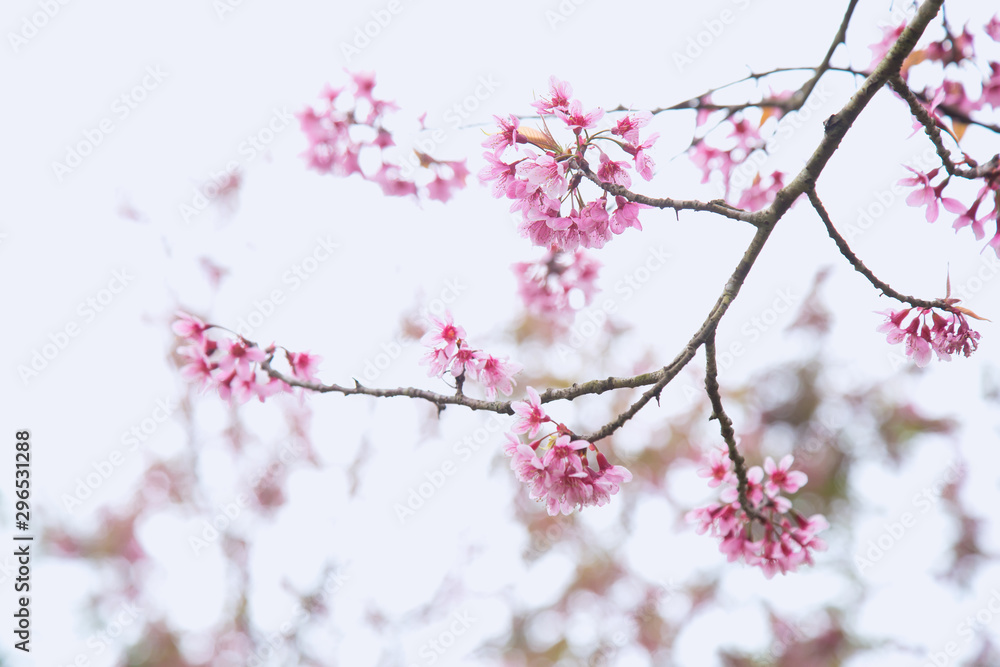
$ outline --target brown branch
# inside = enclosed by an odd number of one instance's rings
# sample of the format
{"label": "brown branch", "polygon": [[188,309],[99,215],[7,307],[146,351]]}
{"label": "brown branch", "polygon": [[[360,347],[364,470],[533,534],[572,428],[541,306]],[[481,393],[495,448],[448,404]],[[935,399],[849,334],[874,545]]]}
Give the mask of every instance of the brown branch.
{"label": "brown branch", "polygon": [[944,0],[925,0],[919,7],[912,20],[883,59],[841,110],[826,121],[824,137],[804,167],[790,183],[776,194],[771,206],[761,212],[773,223],[782,217],[798,197],[812,187],[848,131],[867,104],[892,76],[898,74],[904,60],[915,46],[920,36],[937,13]]}
{"label": "brown branch", "polygon": [[915,307],[951,310],[950,306],[942,300],[929,301],[905,295],[898,292],[876,276],[852,251],[843,237],[839,234],[823,204],[814,188],[810,188],[806,193],[813,207],[817,212],[824,224],[830,237],[834,240],[841,254],[850,262],[854,269],[863,275],[871,284],[885,295]]}
{"label": "brown branch", "polygon": [[[558,389],[550,388],[540,394],[540,401],[571,400],[583,395],[602,393],[609,390],[655,385],[621,417],[615,419],[595,434],[595,438],[606,429],[613,432],[633,416],[694,357],[698,347],[711,341],[711,378],[715,377],[714,335],[719,322],[737,295],[775,225],[802,193],[813,190],[816,180],[855,120],[877,91],[899,70],[904,59],[914,47],[920,35],[940,8],[944,0],[925,0],[908,26],[883,60],[867,78],[844,107],[826,122],[824,138],[794,180],[777,193],[770,207],[753,213],[734,208],[717,201],[709,202],[656,199],[633,193],[619,185],[600,182],[585,164],[578,165],[585,174],[607,192],[654,207],[708,211],[730,218],[748,222],[756,227],[756,233],[703,324],[673,361],[659,370],[630,377],[610,377]],[[438,406],[439,410],[448,405],[460,405],[473,409],[512,415],[511,401],[481,401],[461,394],[449,395],[413,388],[377,389],[365,387],[356,381],[353,387],[299,381],[272,369],[269,358],[260,365],[271,376],[289,384],[321,393],[334,392],[346,395],[365,395],[379,397],[404,396],[426,400]],[[717,415],[724,415],[720,406],[715,406]]]}
{"label": "brown branch", "polygon": [[808,98],[820,79],[830,69],[830,62],[836,50],[839,45],[845,43],[847,29],[857,4],[859,0],[850,0],[841,23],[835,36],[823,60],[819,66],[815,68],[815,74],[800,89],[793,97],[799,98],[799,108]]}
{"label": "brown branch", "polygon": [[733,462],[738,482],[738,495],[740,506],[748,517],[766,523],[765,519],[750,502],[747,496],[748,484],[747,471],[744,459],[737,449],[732,421],[723,408],[717,376],[717,368],[715,338],[714,327],[710,332],[705,342],[706,358],[706,377],[705,382],[706,390],[712,406],[713,412],[710,419],[718,419],[722,436],[728,448],[729,457]]}
{"label": "brown branch", "polygon": [[977,179],[992,174],[1000,165],[1000,154],[994,156],[990,161],[983,165],[978,165],[973,164],[972,168],[964,168],[957,165],[951,158],[949,150],[945,147],[942,134],[937,122],[920,102],[917,97],[901,77],[897,75],[890,78],[888,82],[891,88],[906,101],[912,114],[921,124],[924,128],[925,132],[934,145],[937,153],[949,174],[968,179]]}
{"label": "brown branch", "polygon": [[586,163],[574,157],[573,165],[580,169],[586,178],[597,185],[610,194],[623,197],[629,201],[661,209],[688,210],[712,212],[728,218],[747,222],[756,227],[760,226],[762,218],[760,213],[747,211],[733,207],[720,200],[714,200],[707,202],[696,200],[677,200],[669,198],[654,198],[632,192],[627,188],[618,184],[601,181]]}

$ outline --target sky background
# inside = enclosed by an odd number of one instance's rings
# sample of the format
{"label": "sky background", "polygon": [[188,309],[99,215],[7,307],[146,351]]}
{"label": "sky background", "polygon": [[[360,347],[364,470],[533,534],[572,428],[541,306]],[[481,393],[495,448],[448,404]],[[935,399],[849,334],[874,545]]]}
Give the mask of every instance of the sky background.
{"label": "sky background", "polygon": [[[92,528],[130,492],[148,462],[192,446],[179,420],[165,418],[81,506],[69,512],[62,498],[114,450],[124,450],[123,434],[177,401],[185,387],[169,362],[171,313],[181,307],[233,328],[279,291],[283,299],[251,338],[323,355],[322,379],[347,383],[399,337],[401,315],[444,299],[476,345],[510,355],[515,351],[506,330],[520,308],[509,264],[542,255],[517,235],[506,206],[473,181],[448,204],[383,198],[376,185],[305,170],[305,138],[288,116],[315,102],[323,84],[345,85],[345,69],[377,72],[377,95],[399,103],[397,144],[419,139],[417,115],[446,133],[434,157],[467,160],[473,174],[482,166],[480,142],[493,114],[527,114],[553,74],[567,81],[586,106],[662,108],[756,71],[821,62],[846,3],[794,3],[771,0],[697,3],[513,2],[501,6],[454,2],[270,3],[248,0],[235,7],[209,2],[151,5],[111,1],[64,4],[29,40],[0,49],[4,103],[0,256],[6,362],[0,372],[4,433],[32,430],[34,522]],[[337,657],[356,667],[375,664],[379,639],[358,629],[358,614],[374,605],[396,619],[432,597],[448,573],[460,569],[478,596],[399,636],[400,664],[417,664],[420,644],[442,632],[451,613],[469,612],[478,620],[438,664],[473,664],[464,654],[504,630],[508,613],[498,591],[513,589],[529,605],[554,598],[570,561],[556,552],[526,566],[506,502],[515,483],[499,454],[500,435],[465,461],[452,446],[490,418],[449,409],[434,433],[422,433],[425,405],[312,396],[314,442],[325,466],[291,473],[289,502],[269,526],[242,527],[256,536],[255,570],[262,573],[253,605],[261,623],[280,624],[291,613],[275,569],[305,588],[333,555],[350,577],[336,595]],[[926,160],[929,141],[912,133],[906,107],[885,90],[867,108],[818,182],[819,193],[843,230],[881,198],[886,210],[850,242],[876,274],[906,294],[943,297],[947,272],[967,307],[997,320],[996,258],[966,231],[954,234],[947,214],[933,226],[890,189],[906,173],[899,163]],[[645,350],[661,363],[674,356],[705,316],[752,235],[748,226],[702,214],[653,211],[600,252],[602,288],[617,301],[619,318],[635,326],[611,348],[622,376]],[[784,294],[800,305],[818,268],[835,265],[824,294],[837,318],[831,346],[846,381],[893,375],[902,349],[885,344],[876,311],[892,307],[840,258],[811,209],[800,203],[781,222],[719,330],[720,351],[739,341],[748,351],[721,369],[723,387],[809,347],[780,333],[794,315],[786,314],[753,341],[743,332]],[[981,609],[1000,584],[1000,571],[989,565],[961,596],[930,576],[947,521],[935,509],[906,536],[906,543],[860,577],[875,591],[858,623],[867,632],[940,647],[967,611]],[[957,445],[970,464],[969,498],[987,517],[998,503],[997,413],[978,397],[1000,360],[994,323],[981,323],[982,345],[976,354],[901,380],[932,415],[957,415],[963,423]],[[695,619],[675,645],[679,665],[710,665],[719,643],[754,648],[762,634],[761,599],[790,612],[852,597],[854,585],[819,569],[767,582],[757,571],[735,568],[725,580],[730,609]],[[145,610],[197,635],[216,620],[223,602],[224,562],[216,551],[194,555],[187,542],[204,518],[166,514],[141,526],[140,543],[168,573],[154,583],[161,608]],[[89,649],[82,605],[108,575],[66,560],[38,559],[33,564],[34,653],[14,656],[6,634],[0,654],[13,665],[64,665],[83,653],[100,666],[128,641],[99,656]],[[830,542],[838,558],[858,552],[911,505],[912,494],[935,482],[953,457],[950,444],[929,437],[903,470],[864,465],[853,483],[870,512],[857,527],[858,544]],[[670,528],[675,507],[650,501],[627,549],[629,565],[657,582],[684,581],[723,560],[713,540]],[[656,178],[639,189],[650,195],[710,199],[721,195],[683,156],[694,127],[693,113],[657,115]],[[854,90],[853,78],[827,77],[814,94],[821,102],[764,167],[796,172],[822,136],[822,120],[840,108]],[[213,395],[196,404],[205,447],[217,449],[200,472],[224,505],[240,491],[217,439],[227,411]],[[894,6],[863,0],[834,64],[865,67]],[[185,217],[199,187],[235,160],[245,179],[233,211],[217,203]],[[683,376],[620,437],[636,443],[689,401]],[[419,346],[410,344],[372,384],[447,389],[418,366]],[[460,471],[401,527],[393,507],[447,459]],[[669,262],[628,298],[613,290],[655,251],[670,254]],[[262,443],[281,433],[281,414],[255,401],[243,415]],[[374,449],[360,497],[348,499],[346,470],[364,439]],[[58,175],[52,165],[103,125],[111,128],[73,171]],[[3,33],[19,33],[45,3],[14,1],[3,10]],[[725,13],[733,18],[692,62],[679,66],[676,55]],[[19,369],[69,327],[76,332],[38,374],[25,379]],[[548,353],[548,370],[584,380],[592,378],[580,355]],[[676,473],[676,496],[694,506],[710,495],[689,469]],[[338,249],[303,282],[288,279],[289,272],[331,241]],[[955,3],[949,20],[982,24],[988,17],[981,2]],[[997,139],[972,129],[965,148],[984,160],[998,151]],[[369,20],[392,18],[356,55],[344,51]],[[12,463],[2,465],[3,531],[10,534]],[[216,293],[210,289],[200,263],[205,256],[231,272]],[[583,515],[614,538],[614,503]],[[0,606],[8,614],[15,598],[5,581]],[[997,548],[997,524],[986,523],[985,543]],[[776,90],[801,84],[802,73],[774,83]],[[459,128],[451,121],[456,103],[469,112]],[[615,664],[639,665],[626,647]],[[471,542],[483,549],[471,562],[463,549]]]}

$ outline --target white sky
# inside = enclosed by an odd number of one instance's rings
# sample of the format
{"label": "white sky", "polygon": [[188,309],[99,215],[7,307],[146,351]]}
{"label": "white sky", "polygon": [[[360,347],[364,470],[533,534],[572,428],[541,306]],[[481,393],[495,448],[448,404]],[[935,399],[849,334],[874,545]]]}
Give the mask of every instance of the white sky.
{"label": "white sky", "polygon": [[[324,82],[344,83],[344,67],[378,72],[377,94],[399,102],[402,138],[420,113],[448,134],[434,156],[467,161],[474,174],[481,167],[480,128],[453,130],[446,113],[487,79],[499,83],[467,122],[486,123],[494,113],[526,113],[552,73],[571,83],[585,106],[665,107],[756,70],[820,62],[846,3],[735,2],[665,3],[616,2],[478,4],[403,0],[389,25],[348,63],[340,46],[389,2],[269,4],[250,0],[219,18],[211,2],[160,4],[113,2],[68,3],[21,48],[1,48],[4,104],[0,264],[7,359],[1,378],[4,438],[25,427],[32,430],[35,521],[93,527],[103,509],[124,499],[147,461],[188,446],[181,423],[167,419],[71,517],[59,499],[121,445],[121,435],[180,394],[183,385],[167,363],[169,314],[178,306],[212,313],[213,321],[233,326],[276,289],[288,298],[254,336],[323,355],[322,378],[346,383],[396,337],[401,312],[440,296],[451,280],[464,288],[451,310],[479,345],[510,354],[504,331],[518,305],[509,264],[540,255],[513,231],[506,205],[475,183],[447,205],[382,199],[376,185],[308,173],[300,156],[306,141],[293,122],[253,159],[243,142],[282,116],[314,102]],[[466,611],[479,619],[438,664],[474,664],[462,654],[503,631],[507,612],[499,592],[509,586],[531,604],[551,599],[568,562],[553,553],[529,568],[522,564],[506,506],[513,480],[488,447],[462,462],[451,447],[488,418],[449,409],[436,435],[421,442],[416,432],[425,408],[402,400],[379,403],[313,396],[314,440],[328,467],[292,474],[289,502],[275,523],[257,528],[260,598],[251,602],[260,624],[279,624],[289,616],[275,567],[305,588],[331,557],[350,577],[338,594],[334,619],[344,639],[332,653],[352,666],[375,665],[377,640],[357,630],[360,611],[375,606],[398,618],[433,595],[448,572],[460,565],[478,596],[401,637],[399,664],[420,664],[419,647],[447,627],[449,615]],[[703,214],[648,212],[642,234],[629,230],[599,253],[606,291],[645,262],[651,248],[665,248],[672,261],[632,298],[620,302],[619,317],[636,325],[607,364],[626,375],[642,349],[669,360],[703,319],[751,235],[747,226]],[[747,339],[743,329],[785,290],[802,299],[818,266],[837,265],[825,292],[837,317],[833,346],[849,378],[888,374],[893,367],[874,312],[891,306],[840,260],[817,219],[802,202],[780,224],[720,330],[720,350]],[[856,628],[941,650],[964,615],[984,607],[1000,577],[990,566],[962,598],[929,577],[946,523],[935,509],[906,536],[907,544],[860,577],[873,596]],[[995,320],[999,281],[973,282],[988,256],[966,231],[954,235],[947,214],[933,226],[898,198],[852,246],[877,273],[900,291],[931,298],[943,295],[945,273],[973,293],[965,305]],[[925,152],[930,143],[914,136],[904,106],[885,90],[870,105],[820,179],[819,192],[842,228],[907,173],[898,165]],[[725,580],[730,609],[696,618],[675,647],[678,664],[711,665],[723,623],[728,645],[760,648],[760,600],[790,611],[850,599],[854,585],[820,569],[767,583],[759,573],[735,569]],[[997,504],[996,415],[979,402],[981,371],[1000,362],[995,324],[983,323],[980,352],[907,381],[931,413],[960,415],[962,452],[971,463],[970,504],[986,517]],[[198,518],[163,515],[142,527],[141,543],[170,574],[152,585],[169,623],[196,631],[210,627],[222,601],[222,559],[192,556],[186,542]],[[83,652],[96,664],[111,664],[87,647],[82,605],[103,579],[69,563],[35,560],[32,604],[35,615],[32,659],[12,654],[7,634],[0,652],[13,665],[64,665]],[[951,459],[941,441],[929,440],[899,473],[865,465],[854,481],[870,514],[856,529],[857,544],[833,544],[832,556],[848,559],[901,514]],[[724,560],[708,538],[661,529],[676,509],[664,502],[643,507],[628,562],[652,580],[685,582],[704,565]],[[658,177],[638,190],[681,198],[719,196],[679,153],[691,138],[692,113],[656,117]],[[234,159],[247,177],[235,216],[226,217],[214,206],[186,223],[178,212],[198,186]],[[851,79],[828,78],[828,99],[766,166],[796,171],[821,137],[821,119],[838,110],[854,89]],[[889,3],[862,2],[835,64],[867,65]],[[790,353],[782,321],[725,370],[721,382],[734,384]],[[391,507],[447,459],[457,462],[460,472],[402,529]],[[673,55],[726,10],[736,17],[693,63],[679,72]],[[114,130],[61,182],[51,166],[107,118]],[[410,347],[376,382],[443,388],[414,364],[420,352]],[[80,330],[37,377],[23,383],[17,373],[45,343],[74,323]],[[318,238],[332,238],[340,249],[296,290],[282,276],[315,249]],[[364,436],[375,449],[360,499],[347,501],[344,472]],[[133,278],[92,320],[78,304],[100,294],[118,272]],[[255,403],[245,410],[264,442],[281,431],[278,411]],[[197,260],[206,255],[232,271],[216,298],[210,296]],[[44,2],[7,2],[0,27],[17,32]],[[212,396],[197,404],[207,444],[224,424],[224,411]],[[126,115],[118,101],[151,71],[165,74]],[[984,160],[998,151],[998,140],[970,130],[965,148]],[[953,23],[985,21],[985,9],[967,1],[951,9]],[[591,377],[576,359],[549,355],[552,370]],[[660,424],[669,408],[644,414],[625,442]],[[594,525],[614,526],[615,503],[586,513]],[[4,464],[3,525],[9,527],[11,465]],[[706,495],[688,479],[677,492],[694,503]],[[117,214],[126,202],[147,218],[139,224]],[[683,384],[663,393],[666,406],[684,401]],[[481,558],[463,566],[468,543],[484,546]],[[201,472],[224,481],[226,460],[213,454],[217,468]],[[7,581],[0,596],[5,615],[14,607]],[[575,9],[554,27],[545,13]],[[227,503],[233,492],[220,480],[217,503]],[[997,526],[988,523],[987,547],[997,546]],[[623,648],[618,665],[642,665]]]}

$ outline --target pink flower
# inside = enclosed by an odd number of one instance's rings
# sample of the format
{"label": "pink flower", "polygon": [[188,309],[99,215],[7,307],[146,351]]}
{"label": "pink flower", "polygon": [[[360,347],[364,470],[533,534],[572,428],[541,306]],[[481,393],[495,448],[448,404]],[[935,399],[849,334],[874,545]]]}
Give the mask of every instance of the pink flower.
{"label": "pink flower", "polygon": [[773,171],[770,177],[771,182],[767,187],[763,187],[760,174],[755,175],[750,187],[745,190],[742,194],[736,205],[739,208],[751,211],[761,210],[770,204],[774,197],[784,186],[783,180],[785,175],[779,171]]}
{"label": "pink flower", "polygon": [[621,136],[627,142],[631,144],[639,144],[639,129],[646,126],[652,118],[652,113],[648,111],[643,111],[627,115],[618,121],[615,127],[611,130],[614,135]]}
{"label": "pink flower", "polygon": [[984,28],[985,31],[989,37],[995,41],[1000,42],[1000,15],[994,15]]}
{"label": "pink flower", "polygon": [[275,395],[292,391],[292,387],[280,379],[273,377],[269,377],[267,383],[256,382],[254,389],[259,401],[263,403],[268,398]]}
{"label": "pink flower", "polygon": [[517,176],[517,162],[508,164],[499,159],[492,153],[488,152],[483,154],[488,164],[479,171],[478,178],[483,184],[493,181],[492,192],[495,198],[505,197],[512,198],[512,187]]}
{"label": "pink flower", "polygon": [[569,83],[561,81],[552,75],[549,80],[550,88],[548,97],[531,103],[542,115],[552,114],[560,110],[564,111],[568,109],[570,103],[572,92],[572,88]]}
{"label": "pink flower", "polygon": [[286,356],[291,367],[292,377],[303,381],[312,382],[318,381],[315,374],[323,357],[306,352],[296,353],[286,351]]}
{"label": "pink flower", "polygon": [[[725,485],[719,499],[725,504],[715,503],[687,512],[686,520],[695,524],[698,534],[708,533],[720,539],[719,549],[730,562],[741,560],[751,566],[759,567],[767,578],[793,571],[803,564],[812,564],[812,552],[824,549],[826,544],[814,535],[829,526],[820,514],[807,519],[792,510],[790,501],[779,495],[782,490],[793,492],[806,482],[804,473],[789,471],[793,457],[787,456],[776,466],[772,458],[767,458],[763,470],[756,466],[747,471],[747,500],[754,513],[752,520],[738,500],[737,478],[726,463],[726,450],[714,450],[709,455],[708,468],[699,471],[699,475],[710,478],[709,485]],[[763,488],[760,483],[766,469],[770,478]]]}
{"label": "pink flower", "polygon": [[522,370],[521,365],[504,359],[500,359],[488,354],[478,367],[478,381],[485,387],[487,400],[496,400],[498,390],[507,397],[513,392],[513,386],[517,383],[513,380],[513,376]]}
{"label": "pink flower", "polygon": [[627,188],[631,186],[631,179],[627,171],[630,167],[628,163],[623,161],[612,161],[602,150],[600,153],[600,166],[597,173],[599,179],[604,182],[615,183]]}
{"label": "pink flower", "polygon": [[243,379],[253,378],[254,371],[251,364],[262,361],[268,357],[263,350],[242,340],[223,339],[220,349],[222,356],[217,362],[220,371],[227,372],[233,369]]}
{"label": "pink flower", "polygon": [[926,218],[928,222],[935,222],[938,216],[938,200],[940,196],[940,191],[930,184],[931,179],[935,178],[939,171],[938,167],[925,174],[909,167],[904,167],[915,174],[915,176],[901,179],[898,184],[910,186],[919,186],[919,189],[909,194],[905,200],[908,205],[916,207],[926,205],[927,207]]}
{"label": "pink flower", "polygon": [[586,255],[583,250],[578,250],[574,253],[567,253],[551,248],[539,261],[516,263],[511,267],[518,281],[518,291],[527,310],[543,316],[570,316],[575,312],[570,304],[570,295],[575,289],[583,293],[585,306],[590,303],[596,290],[596,281],[600,263]]}
{"label": "pink flower", "polygon": [[189,339],[193,342],[200,344],[204,339],[204,334],[212,325],[206,325],[203,321],[196,317],[182,312],[177,312],[177,319],[172,325],[172,330],[180,337]]}
{"label": "pink flower", "polygon": [[199,355],[190,359],[181,370],[181,375],[188,380],[196,383],[200,390],[202,390],[211,385],[214,380],[212,372],[218,367],[205,357]]}
{"label": "pink flower", "polygon": [[653,171],[655,164],[652,159],[645,151],[653,146],[659,137],[659,133],[654,133],[647,138],[646,141],[638,145],[626,144],[623,148],[626,152],[633,156],[636,170],[645,180],[650,181],[653,175]]}
{"label": "pink flower", "polygon": [[545,496],[548,514],[554,516],[560,513],[567,515],[576,509],[593,503],[593,483],[584,469],[584,460],[578,452],[586,450],[591,443],[584,441],[572,441],[568,435],[556,436],[555,441],[541,459],[546,471],[543,489],[535,489],[544,492],[539,494],[539,498]]}
{"label": "pink flower", "polygon": [[623,467],[611,465],[601,452],[597,452],[598,469],[594,470],[587,462],[586,450],[594,448],[588,441],[572,440],[570,436],[553,434],[531,446],[520,444],[517,439],[509,435],[505,453],[512,458],[511,466],[519,480],[528,485],[530,498],[546,501],[548,515],[569,514],[574,510],[592,505],[603,506],[620,490],[620,485],[633,479],[631,473]]}
{"label": "pink flower", "polygon": [[464,374],[466,377],[473,378],[476,376],[478,366],[483,361],[483,354],[481,351],[472,349],[467,347],[460,347],[451,360],[450,369],[453,376],[458,377]]}
{"label": "pink flower", "polygon": [[709,453],[706,467],[700,468],[697,472],[698,476],[709,478],[708,485],[713,488],[719,486],[722,482],[731,483],[735,483],[735,476],[733,472],[732,463],[728,455],[728,451],[723,449],[714,449]]}
{"label": "pink flower", "polygon": [[622,234],[628,227],[633,227],[641,231],[642,227],[638,218],[639,211],[650,207],[647,205],[631,202],[620,196],[615,196],[616,209],[612,212],[609,225],[612,232],[616,234]]}
{"label": "pink flower", "polygon": [[[934,351],[942,361],[949,361],[952,354],[960,353],[967,357],[977,349],[980,334],[972,330],[963,312],[947,312],[941,315],[929,309],[917,308],[908,308],[898,311],[886,311],[887,321],[878,327],[879,331],[887,333],[887,341],[894,344],[905,340],[906,354],[914,359],[915,363],[920,367],[926,366],[931,360],[931,352]],[[904,328],[903,321],[912,313],[914,318]],[[958,299],[949,299],[948,303],[956,303]]]}
{"label": "pink flower", "polygon": [[375,72],[360,72],[354,73],[348,72],[352,79],[355,86],[355,96],[359,98],[363,98],[371,101],[373,88],[375,87]]}
{"label": "pink flower", "polygon": [[524,138],[519,136],[518,131],[520,123],[519,119],[511,113],[506,121],[498,116],[494,116],[501,131],[489,136],[482,144],[485,147],[492,149],[494,155],[498,156],[508,147],[516,147],[517,143],[525,143]]}
{"label": "pink flower", "polygon": [[768,496],[775,497],[779,492],[794,493],[804,486],[808,479],[806,474],[800,471],[790,471],[794,459],[792,455],[785,455],[777,466],[771,457],[766,458],[763,467],[769,478],[765,485],[765,490]]}
{"label": "pink flower", "polygon": [[512,403],[511,407],[515,414],[515,420],[513,428],[513,433],[528,433],[528,438],[535,438],[542,424],[551,420],[544,411],[541,405],[540,398],[536,390],[529,386],[526,390],[528,397],[528,401],[517,401]]}
{"label": "pink flower", "polygon": [[593,502],[600,507],[608,503],[611,495],[615,495],[619,491],[621,483],[626,483],[632,481],[632,474],[625,467],[617,465],[611,465],[603,454],[598,451],[596,456],[600,471],[596,473],[588,466],[586,470],[593,479]]}
{"label": "pink flower", "polygon": [[444,348],[434,348],[427,351],[418,363],[429,366],[428,375],[432,377],[441,376],[447,369],[451,362],[451,357]]}
{"label": "pink flower", "polygon": [[517,174],[519,178],[523,178],[534,190],[540,190],[548,197],[555,199],[560,199],[567,193],[568,185],[564,177],[565,173],[565,163],[558,161],[548,154],[544,154],[534,159],[522,160],[517,167]]}
{"label": "pink flower", "polygon": [[443,346],[446,353],[450,357],[456,353],[459,341],[466,337],[465,330],[460,326],[454,324],[451,313],[446,311],[443,318],[431,316],[432,327],[421,339],[422,344],[429,347]]}
{"label": "pink flower", "polygon": [[736,165],[730,151],[723,151],[709,145],[703,141],[699,141],[691,150],[690,159],[703,173],[701,183],[708,183],[712,173],[716,171],[721,173],[728,193],[728,186],[731,172]]}
{"label": "pink flower", "polygon": [[556,115],[566,123],[571,128],[578,133],[585,129],[593,128],[596,124],[604,115],[604,111],[599,108],[594,109],[588,112],[583,111],[582,103],[578,100],[572,100],[569,105],[568,109],[555,109]]}
{"label": "pink flower", "polygon": [[375,175],[369,179],[380,185],[383,193],[388,196],[405,196],[412,195],[416,196],[418,192],[416,184],[411,181],[401,178],[401,173],[395,165],[384,163]]}

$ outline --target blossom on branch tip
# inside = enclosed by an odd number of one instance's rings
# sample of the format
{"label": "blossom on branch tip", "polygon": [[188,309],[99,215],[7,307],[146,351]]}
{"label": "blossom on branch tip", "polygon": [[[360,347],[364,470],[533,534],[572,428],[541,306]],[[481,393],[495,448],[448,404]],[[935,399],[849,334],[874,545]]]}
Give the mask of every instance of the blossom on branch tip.
{"label": "blossom on branch tip", "polygon": [[[887,334],[887,342],[893,344],[904,342],[906,355],[912,358],[918,367],[925,367],[932,358],[932,351],[943,361],[949,361],[952,354],[960,353],[967,357],[977,349],[980,334],[971,329],[965,315],[978,319],[984,319],[969,310],[953,306],[959,300],[950,298],[944,300],[951,303],[954,310],[940,314],[929,308],[906,308],[896,311],[885,311],[879,314],[886,315],[886,321],[877,327],[877,331]],[[912,319],[904,327],[904,320],[912,315]]]}
{"label": "blossom on branch tip", "polygon": [[418,151],[405,163],[394,160],[392,148],[397,145],[392,133],[385,123],[388,114],[399,108],[394,102],[376,98],[373,94],[375,78],[373,73],[349,73],[353,83],[352,90],[334,89],[327,84],[319,96],[323,101],[318,108],[307,108],[296,115],[309,144],[304,156],[310,168],[322,173],[345,177],[356,174],[363,179],[378,184],[386,196],[412,196],[447,202],[455,191],[465,186],[465,178],[468,172],[463,161],[438,160]]}
{"label": "blossom on branch tip", "polygon": [[530,386],[525,388],[528,396],[528,401],[515,401],[510,405],[515,415],[515,421],[512,431],[517,434],[527,433],[529,438],[534,438],[537,434],[543,423],[551,421],[541,405],[540,398],[536,390]]}
{"label": "blossom on branch tip", "polygon": [[[570,254],[551,247],[544,256],[537,261],[515,263],[511,267],[518,281],[518,292],[527,310],[538,315],[557,318],[570,317],[576,312],[570,304],[570,295],[575,291],[582,293],[585,306],[590,304],[596,291],[596,281],[601,264],[580,249]],[[611,225],[615,224],[613,215]]]}
{"label": "blossom on branch tip", "polygon": [[451,313],[446,311],[443,318],[431,315],[432,328],[420,339],[423,345],[432,347],[441,345],[449,356],[453,356],[457,350],[459,341],[467,335],[461,326],[455,325]]}
{"label": "blossom on branch tip", "polygon": [[315,374],[322,359],[319,355],[312,354],[307,352],[298,353],[286,351],[286,357],[291,368],[292,377],[296,379],[308,382],[319,381]]}
{"label": "blossom on branch tip", "polygon": [[[178,318],[172,325],[173,330],[181,336],[183,344],[177,350],[179,356],[184,360],[180,374],[203,391],[213,387],[223,400],[243,403],[256,396],[262,403],[267,398],[276,394],[292,392],[292,387],[285,382],[264,372],[262,364],[274,355],[275,347],[271,345],[264,349],[241,337],[237,338],[225,337],[218,341],[206,335],[209,330],[222,331],[217,327],[204,323],[192,316],[179,312]],[[292,378],[305,381],[316,381],[315,372],[321,357],[307,352],[297,353],[285,351]]]}
{"label": "blossom on branch tip", "polygon": [[[481,183],[491,185],[493,195],[513,200],[510,210],[523,216],[518,231],[537,245],[562,251],[573,251],[579,248],[601,248],[615,235],[630,227],[642,228],[637,219],[638,207],[630,207],[613,226],[609,224],[608,193],[601,188],[594,197],[585,196],[581,190],[590,179],[627,188],[631,186],[629,162],[612,159],[603,148],[616,146],[630,156],[638,173],[647,180],[652,179],[654,163],[646,151],[652,148],[658,135],[654,134],[642,142],[639,133],[653,115],[649,112],[629,113],[610,129],[610,134],[621,136],[623,140],[612,139],[607,128],[590,134],[604,116],[604,111],[599,108],[586,112],[580,100],[572,99],[569,85],[552,77],[549,95],[533,104],[542,116],[543,128],[525,127],[513,115],[506,119],[496,115],[498,131],[488,137],[482,146],[491,149],[484,154],[487,164],[478,173]],[[558,121],[573,132],[573,140],[564,144],[557,140],[549,126]],[[510,148],[520,154],[512,162],[502,156]],[[586,157],[591,148],[598,151],[597,159]],[[600,141],[607,142],[598,149]],[[590,161],[597,165],[593,171]]]}
{"label": "blossom on branch tip", "polygon": [[697,534],[709,533],[720,540],[719,548],[729,562],[742,561],[751,566],[759,567],[767,578],[794,571],[803,564],[813,564],[812,552],[824,550],[827,545],[815,536],[829,525],[821,514],[808,519],[792,509],[791,501],[781,495],[782,491],[792,493],[800,489],[807,481],[805,473],[791,470],[793,457],[787,454],[778,465],[768,456],[763,467],[755,466],[746,471],[746,498],[753,516],[749,516],[739,499],[739,480],[734,470],[730,471],[731,461],[728,450],[716,449],[707,454],[706,467],[699,470],[699,476],[708,477],[710,486],[723,486],[719,501],[687,512],[686,520],[695,525]]}
{"label": "blossom on branch tip", "polygon": [[581,509],[586,506],[602,506],[608,503],[611,496],[618,492],[621,484],[631,481],[632,475],[626,468],[610,464],[600,451],[596,454],[598,470],[591,467],[587,459],[587,451],[593,447],[589,442],[582,440],[572,440],[569,435],[554,433],[531,445],[517,444],[516,438],[508,435],[508,444],[505,448],[505,453],[512,458],[511,465],[517,479],[528,486],[530,498],[546,502],[547,513],[551,516],[569,514],[575,509]]}
{"label": "blossom on branch tip", "polygon": [[765,491],[771,498],[781,492],[794,493],[804,486],[808,479],[805,473],[791,470],[791,466],[794,460],[793,456],[789,454],[782,458],[777,465],[771,457],[766,458],[763,467],[768,476],[768,480],[764,486]]}

